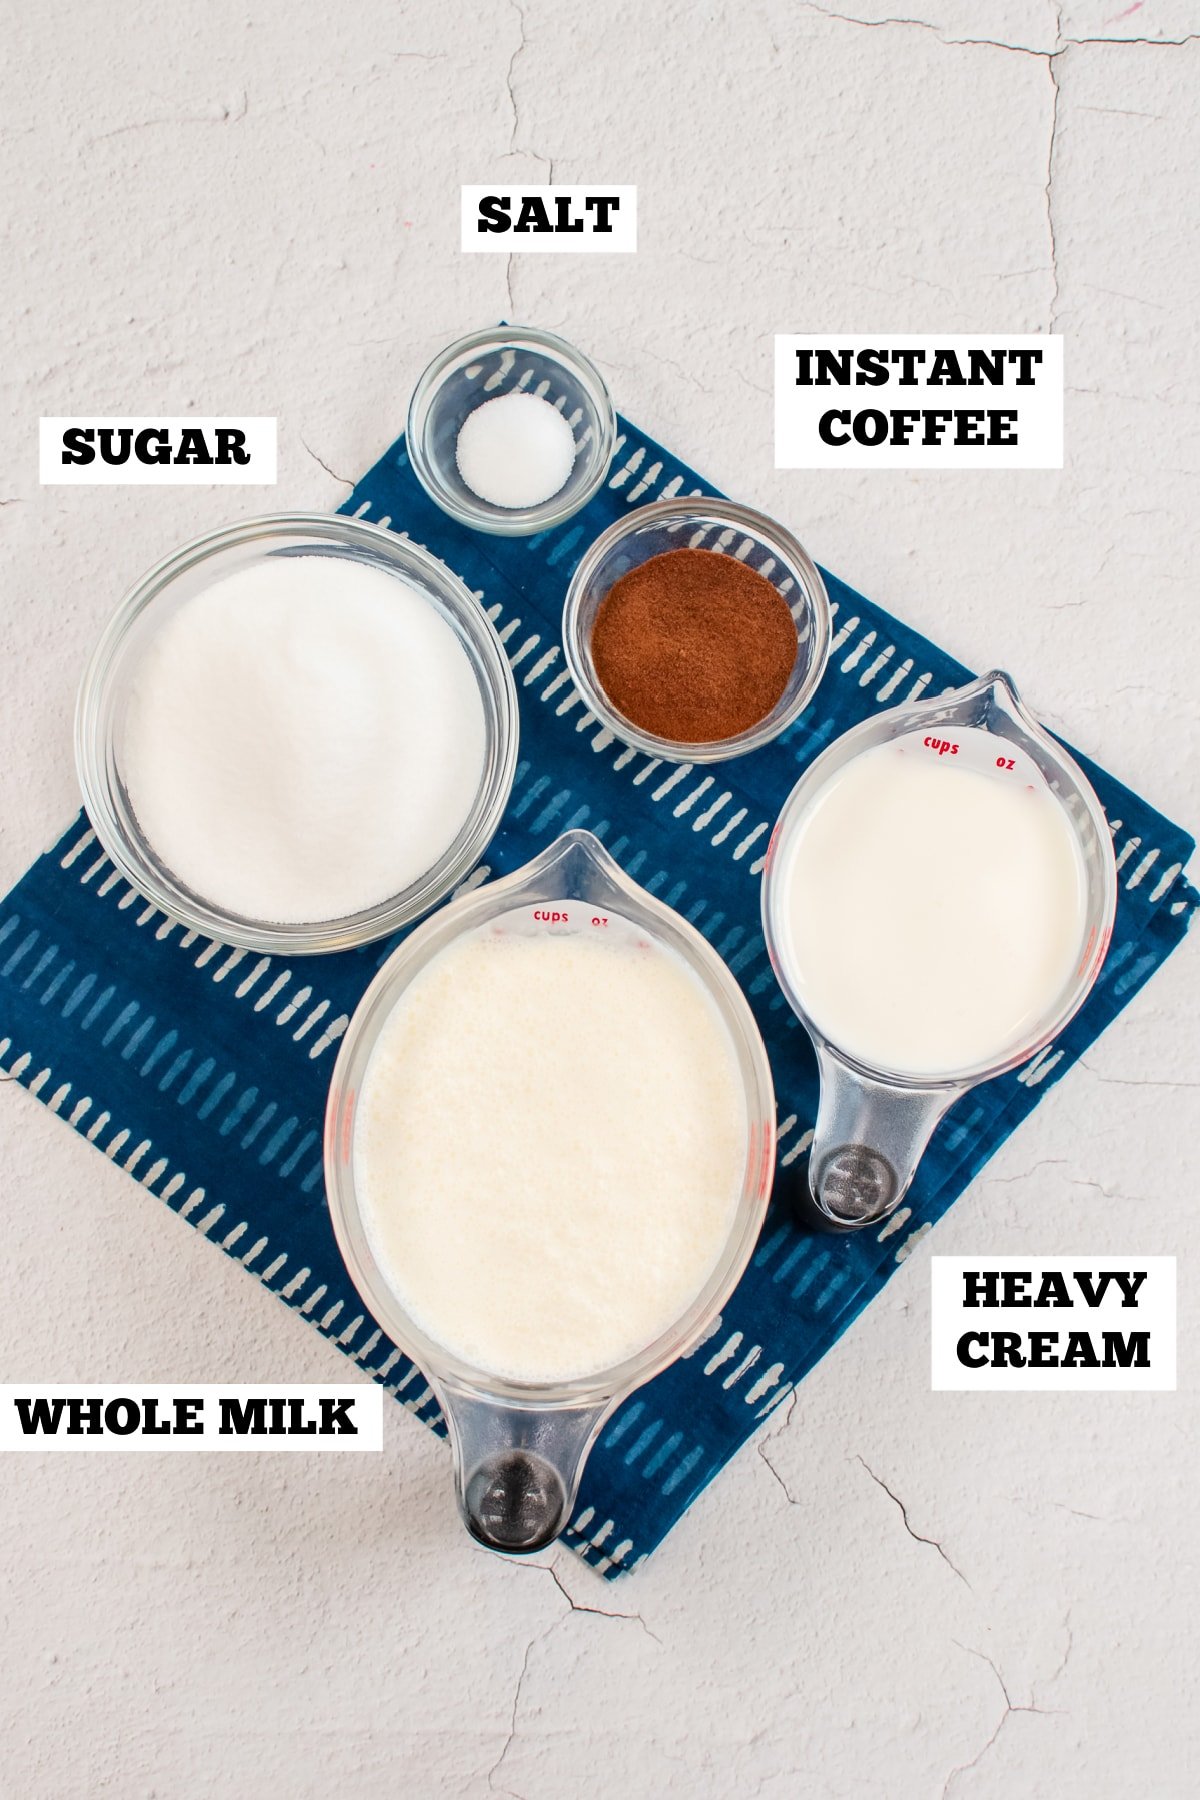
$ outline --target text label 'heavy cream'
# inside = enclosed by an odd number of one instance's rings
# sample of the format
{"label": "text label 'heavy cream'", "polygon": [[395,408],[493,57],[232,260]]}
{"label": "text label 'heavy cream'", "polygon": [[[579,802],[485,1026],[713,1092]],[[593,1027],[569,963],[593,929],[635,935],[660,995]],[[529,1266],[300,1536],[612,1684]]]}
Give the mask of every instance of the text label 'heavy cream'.
{"label": "text label 'heavy cream'", "polygon": [[1173,1391],[1176,1385],[1176,1261],[1172,1256],[1060,1255],[936,1256],[931,1259],[931,1372],[934,1391]]}

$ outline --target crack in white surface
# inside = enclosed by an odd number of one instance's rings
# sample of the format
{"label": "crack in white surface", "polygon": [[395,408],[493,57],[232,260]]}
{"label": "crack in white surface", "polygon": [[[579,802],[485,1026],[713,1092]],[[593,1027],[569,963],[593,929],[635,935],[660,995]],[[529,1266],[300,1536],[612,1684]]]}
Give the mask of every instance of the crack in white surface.
{"label": "crack in white surface", "polygon": [[788,1506],[799,1506],[803,1503],[792,1494],[785,1480],[767,1454],[764,1446],[760,1445],[758,1449],[758,1455],[783,1493]]}
{"label": "crack in white surface", "polygon": [[1076,109],[1081,113],[1145,119],[1150,120],[1163,121],[1168,115],[1121,108],[1092,106],[1082,104]]}
{"label": "crack in white surface", "polygon": [[509,1794],[513,1800],[524,1800],[515,1790],[497,1782],[496,1778],[518,1733],[518,1716],[522,1691],[528,1672],[530,1656],[535,1646],[549,1636],[561,1621],[556,1619],[550,1626],[530,1639],[526,1645],[513,1696],[509,1730],[498,1756],[486,1773],[487,1786],[493,1791]]}
{"label": "crack in white surface", "polygon": [[932,1547],[957,1577],[970,1589],[971,1583],[950,1557],[938,1540],[919,1533],[911,1526],[906,1505],[882,1478],[874,1472],[859,1454],[855,1458],[874,1482],[883,1490],[899,1509],[905,1530],[917,1542]]}
{"label": "crack in white surface", "polygon": [[1200,1081],[1196,1081],[1156,1078],[1139,1079],[1105,1075],[1084,1059],[1080,1057],[1079,1066],[1084,1068],[1098,1081],[1106,1085],[1117,1085],[1125,1087],[1154,1088],[1168,1091],[1181,1090],[1190,1090],[1200,1088]]}
{"label": "crack in white surface", "polygon": [[1111,45],[1136,45],[1159,48],[1180,47],[1200,40],[1200,33],[1192,33],[1179,38],[1117,37],[1094,36],[1064,39],[1065,46]]}
{"label": "crack in white surface", "polygon": [[320,455],[312,449],[302,435],[298,434],[303,448],[312,459],[320,465],[331,478],[351,491],[355,484],[350,480],[336,473]]}
{"label": "crack in white surface", "polygon": [[[1049,1510],[1057,1510],[1074,1517],[1106,1526],[1131,1526],[1137,1521],[1125,1515],[1102,1515],[1054,1500],[1032,1498],[1026,1494],[1015,1494],[1007,1497],[1008,1504],[1018,1508],[1030,1518],[1039,1519]],[[1055,1677],[1046,1677],[1047,1683]]]}
{"label": "crack in white surface", "polygon": [[[528,39],[525,8],[516,0],[509,0],[518,19],[519,39],[510,56],[505,81],[507,96],[512,118],[508,148],[508,156],[529,156],[544,166],[548,185],[554,184],[554,159],[531,148],[523,149],[518,142],[521,125],[521,114],[516,92],[515,73],[518,64],[528,47]],[[506,257],[504,275],[507,304],[507,322],[511,325],[515,321],[516,305],[513,292],[514,254],[510,251]]]}
{"label": "crack in white surface", "polygon": [[[1057,57],[1064,52],[1060,49],[1046,57],[1046,66],[1052,89],[1052,95],[1044,193],[1047,232],[1049,241],[1051,292],[1049,311],[1049,332],[1054,333],[1057,318],[1060,293],[1053,191],[1055,156],[1057,145],[1061,93],[1057,70]],[[1057,46],[1062,44],[1062,29],[1061,6],[1055,6],[1055,39]]]}
{"label": "crack in white surface", "polygon": [[588,1613],[611,1619],[637,1623],[648,1636],[661,1647],[663,1641],[646,1622],[640,1613],[609,1610],[579,1602],[571,1594],[562,1579],[555,1564],[536,1565],[549,1573],[573,1613]]}
{"label": "crack in white surface", "polygon": [[510,156],[526,155],[543,164],[546,171],[548,185],[554,185],[554,159],[532,148],[522,148],[518,142],[521,123],[521,115],[515,87],[515,69],[528,48],[525,8],[516,0],[509,0],[519,20],[520,40],[511,54],[506,76],[506,88],[512,119],[508,150]]}
{"label": "crack in white surface", "polygon": [[1055,53],[1036,49],[1032,47],[986,37],[949,38],[944,35],[939,27],[930,21],[904,16],[898,16],[881,19],[869,19],[830,10],[816,4],[814,0],[802,0],[802,9],[823,17],[868,29],[905,26],[922,30],[936,37],[938,41],[948,46],[984,46],[1027,56],[1044,57]]}
{"label": "crack in white surface", "polygon": [[232,103],[227,102],[218,109],[214,108],[204,113],[169,116],[157,116],[141,120],[136,120],[91,137],[87,141],[88,145],[100,143],[136,131],[166,126],[172,127],[190,124],[221,125],[236,123],[246,116],[248,109],[248,92],[243,89],[240,93],[240,100]]}
{"label": "crack in white surface", "polygon": [[498,1755],[486,1773],[486,1782],[491,1791],[511,1795],[513,1800],[525,1800],[518,1792],[498,1779],[510,1751],[520,1732],[520,1710],[523,1691],[529,1673],[531,1656],[535,1648],[554,1634],[576,1613],[588,1613],[618,1621],[637,1623],[646,1635],[662,1648],[664,1642],[639,1613],[612,1611],[577,1601],[570,1593],[553,1563],[535,1563],[530,1565],[548,1574],[568,1605],[568,1610],[530,1638],[525,1647],[513,1694],[508,1732]]}
{"label": "crack in white surface", "polygon": [[693,372],[675,359],[643,347],[642,354],[657,363],[674,371],[683,379],[689,382],[701,392],[708,394],[712,392],[703,385]]}
{"label": "crack in white surface", "polygon": [[[1000,1687],[1004,1701],[1004,1709],[993,1731],[975,1756],[965,1763],[957,1765],[950,1771],[943,1786],[941,1800],[946,1800],[957,1777],[976,1767],[996,1742],[1009,1718],[1017,1712],[1042,1716],[1061,1716],[1061,1709],[1042,1708],[1032,1701],[1025,1703],[1014,1703],[1001,1671],[993,1659],[984,1652],[954,1639],[960,1649],[984,1662],[992,1671]],[[1060,1675],[1069,1657],[1072,1645],[1068,1613],[1067,1617],[1068,1645],[1059,1667],[1047,1680],[1048,1684]]]}
{"label": "crack in white surface", "polygon": [[[1054,1684],[1062,1675],[1066,1668],[1074,1647],[1073,1629],[1071,1623],[1071,1609],[1067,1610],[1063,1622],[1065,1641],[1063,1653],[1058,1665],[1040,1684],[1048,1687]],[[1035,1682],[1033,1692],[1039,1684]]]}
{"label": "crack in white surface", "polygon": [[511,54],[506,76],[506,87],[512,115],[512,122],[509,145],[509,154],[518,154],[517,137],[520,121],[519,111],[514,88],[514,76],[517,63],[526,50],[528,43],[524,8],[519,4],[519,0],[510,0],[519,22],[519,42]]}
{"label": "crack in white surface", "polygon": [[[926,31],[947,47],[987,47],[1044,61],[1051,85],[1051,102],[1044,188],[1045,214],[1049,245],[1051,289],[1047,329],[1054,334],[1058,324],[1061,289],[1058,262],[1058,248],[1054,201],[1054,167],[1059,133],[1061,91],[1057,65],[1072,49],[1101,45],[1138,45],[1150,47],[1180,47],[1200,40],[1200,33],[1191,33],[1179,38],[1115,37],[1100,36],[1066,37],[1062,31],[1062,5],[1055,5],[1055,40],[1053,49],[1042,49],[990,37],[948,37],[931,21],[905,16],[869,19],[827,9],[811,0],[801,0],[802,9],[818,16],[867,29],[905,27]],[[1162,115],[1131,113],[1127,116],[1158,118]],[[1099,108],[1080,110],[1119,111]]]}
{"label": "crack in white surface", "polygon": [[1200,40],[1200,33],[1191,33],[1178,38],[1088,35],[1081,37],[1063,37],[1061,30],[1061,9],[1057,7],[1056,48],[1050,51],[1001,39],[980,36],[948,37],[932,21],[906,16],[897,16],[880,19],[867,19],[825,8],[810,0],[801,0],[801,9],[825,18],[869,29],[889,27],[907,27],[919,29],[931,34],[948,47],[985,46],[1016,54],[1045,59],[1056,57],[1073,47],[1138,45],[1157,48],[1180,47]]}
{"label": "crack in white surface", "polygon": [[1149,300],[1142,296],[1113,289],[1094,283],[1080,283],[1090,291],[1131,304],[1144,305],[1161,312],[1169,310],[1159,303]]}
{"label": "crack in white surface", "polygon": [[1029,1168],[1011,1176],[983,1176],[980,1185],[987,1186],[1003,1186],[1025,1181],[1040,1169],[1049,1166],[1066,1166],[1068,1158],[1043,1158],[1032,1164]]}
{"label": "crack in white surface", "polygon": [[1092,1522],[1096,1522],[1108,1525],[1115,1524],[1127,1524],[1133,1522],[1120,1516],[1107,1517],[1055,1501],[1049,1501],[1048,1506],[1056,1510],[1060,1510],[1072,1516]]}
{"label": "crack in white surface", "polygon": [[798,1392],[794,1387],[784,1413],[782,1420],[774,1430],[765,1434],[755,1447],[757,1454],[783,1492],[790,1507],[803,1504],[791,1492],[786,1481],[767,1454],[767,1446],[778,1438],[782,1437],[791,1424],[798,1398]]}
{"label": "crack in white surface", "polygon": [[[984,1175],[979,1177],[980,1188],[1013,1186],[1027,1182],[1040,1170],[1047,1167],[1070,1167],[1070,1158],[1044,1158],[1038,1160],[1026,1169],[1008,1176]],[[1128,1194],[1114,1187],[1107,1186],[1097,1178],[1072,1175],[1066,1178],[1066,1184],[1071,1187],[1081,1187],[1093,1190],[1106,1200],[1117,1200],[1129,1204],[1144,1205],[1153,1203],[1144,1196]]]}

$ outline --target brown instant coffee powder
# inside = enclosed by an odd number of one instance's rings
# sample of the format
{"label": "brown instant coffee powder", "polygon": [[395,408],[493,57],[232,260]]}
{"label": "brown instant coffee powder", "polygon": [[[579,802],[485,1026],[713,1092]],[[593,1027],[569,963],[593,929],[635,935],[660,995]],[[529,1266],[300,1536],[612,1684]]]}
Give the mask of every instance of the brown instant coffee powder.
{"label": "brown instant coffee powder", "polygon": [[649,733],[681,743],[715,743],[739,734],[762,722],[783,695],[797,658],[796,628],[786,600],[769,581],[729,554],[701,549],[681,549],[658,554],[619,578],[601,603],[592,629],[591,652],[597,678],[612,705],[634,725]]}

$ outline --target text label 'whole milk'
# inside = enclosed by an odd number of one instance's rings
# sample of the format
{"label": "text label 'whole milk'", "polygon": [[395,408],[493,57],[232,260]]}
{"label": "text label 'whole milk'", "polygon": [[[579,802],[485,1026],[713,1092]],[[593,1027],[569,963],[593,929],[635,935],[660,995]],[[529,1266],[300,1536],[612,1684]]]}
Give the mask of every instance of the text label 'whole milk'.
{"label": "text label 'whole milk'", "polygon": [[782,334],[775,337],[775,465],[779,468],[1057,469],[1063,466],[1063,339],[1055,335],[847,336]]}
{"label": "text label 'whole milk'", "polygon": [[342,1387],[316,1384],[10,1383],[0,1385],[0,1451],[50,1451],[380,1451],[382,1447],[382,1389],[362,1382]]}

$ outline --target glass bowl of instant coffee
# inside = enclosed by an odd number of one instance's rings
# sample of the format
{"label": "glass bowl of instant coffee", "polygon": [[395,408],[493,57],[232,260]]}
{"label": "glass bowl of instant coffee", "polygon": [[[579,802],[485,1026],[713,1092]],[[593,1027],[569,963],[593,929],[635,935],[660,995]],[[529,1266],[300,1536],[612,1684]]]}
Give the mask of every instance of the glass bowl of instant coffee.
{"label": "glass bowl of instant coffee", "polygon": [[564,648],[569,669],[587,706],[618,738],[636,749],[667,761],[713,762],[747,753],[776,738],[800,716],[816,690],[827,660],[831,632],[829,602],[820,573],[802,546],[786,529],[753,509],[722,499],[690,498],[652,503],[617,521],[588,548],[572,579],[564,607]]}

